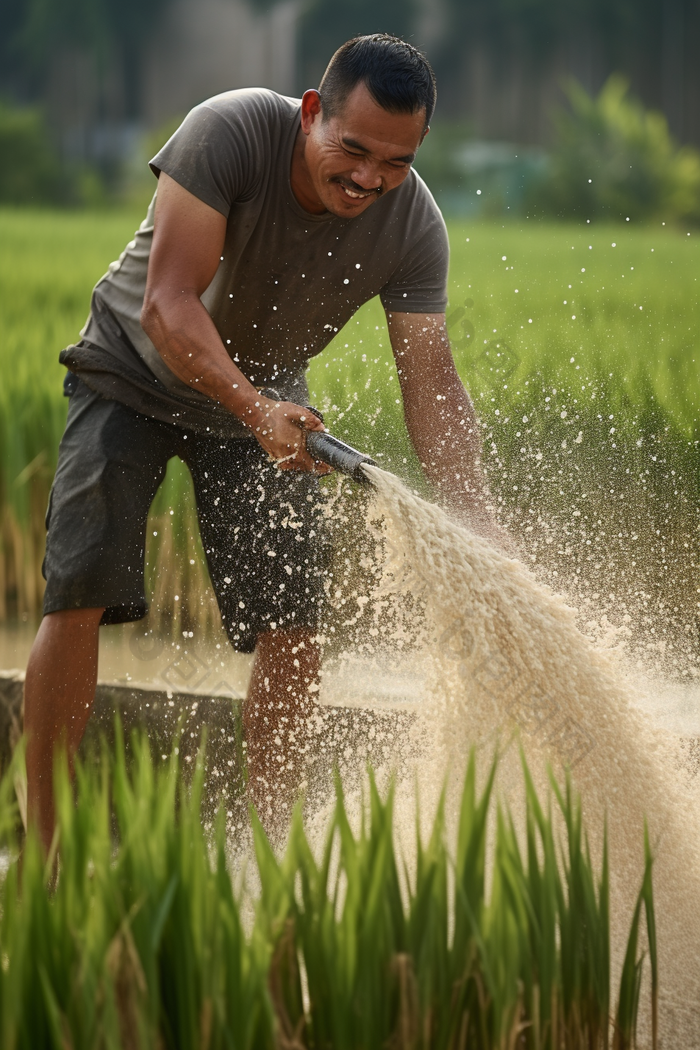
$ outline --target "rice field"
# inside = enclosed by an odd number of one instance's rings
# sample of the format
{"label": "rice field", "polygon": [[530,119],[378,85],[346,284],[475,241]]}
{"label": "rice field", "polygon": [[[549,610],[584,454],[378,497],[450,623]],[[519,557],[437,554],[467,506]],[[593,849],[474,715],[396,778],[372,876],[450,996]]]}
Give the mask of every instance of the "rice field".
{"label": "rice field", "polygon": [[[477,405],[484,427],[486,464],[495,498],[529,545],[527,514],[554,516],[562,529],[585,497],[608,514],[613,488],[629,518],[630,500],[641,507],[652,547],[661,524],[681,552],[696,548],[700,483],[700,311],[698,300],[700,234],[666,227],[559,225],[520,221],[507,224],[450,223],[452,258],[448,321],[459,370]],[[39,615],[42,591],[43,518],[66,410],[58,351],[75,339],[88,311],[91,287],[130,237],[142,216],[135,212],[1,211],[0,308],[2,312],[0,412],[0,623]],[[376,300],[363,308],[311,367],[311,391],[331,430],[377,457],[380,463],[419,483],[419,471],[405,434],[396,377],[381,310]],[[147,554],[161,628],[216,621],[198,543],[186,471],[174,460],[154,507]],[[544,536],[533,556],[564,573],[562,560]],[[692,556],[684,555],[677,574],[689,581],[697,571]],[[154,571],[157,564],[168,564],[168,573]]]}
{"label": "rice field", "polygon": [[[543,224],[475,225],[449,223],[451,250],[450,302],[447,317],[458,367],[484,418],[511,414],[520,407],[545,409],[544,397],[577,399],[581,414],[597,416],[601,402],[628,427],[650,410],[658,411],[668,426],[689,442],[700,438],[700,288],[697,267],[700,256],[700,235],[673,229],[579,226]],[[383,422],[395,412],[387,385],[395,380],[380,307],[373,302],[342,331],[324,356],[311,365],[317,388],[344,412],[351,403],[347,390],[358,392],[358,422],[352,430],[373,441],[364,421],[381,405]]]}
{"label": "rice field", "polygon": [[643,1023],[650,1050],[657,1048],[658,975],[651,853],[645,840],[645,865],[619,977],[612,974],[610,879],[606,847],[598,869],[590,859],[578,798],[570,782],[552,785],[550,800],[538,798],[523,761],[524,832],[522,838],[494,792],[495,761],[483,784],[472,753],[457,803],[455,848],[448,847],[445,797],[423,835],[417,830],[401,850],[394,825],[394,785],[380,793],[370,772],[363,806],[347,802],[338,781],[335,809],[321,843],[309,838],[297,808],[285,852],[278,857],[252,812],[253,850],[243,873],[228,855],[224,812],[208,828],[201,818],[203,760],[185,786],[175,753],[155,767],[144,735],[134,740],[129,762],[119,741],[114,762],[106,751],[101,762],[79,768],[75,794],[62,763],[56,782],[59,856],[56,881],[31,829],[18,865],[13,778],[20,774],[20,753],[0,786],[0,837],[9,857],[0,879],[0,1040],[5,1048],[221,1050],[352,1050],[358,1048],[513,1050],[633,1050]]}

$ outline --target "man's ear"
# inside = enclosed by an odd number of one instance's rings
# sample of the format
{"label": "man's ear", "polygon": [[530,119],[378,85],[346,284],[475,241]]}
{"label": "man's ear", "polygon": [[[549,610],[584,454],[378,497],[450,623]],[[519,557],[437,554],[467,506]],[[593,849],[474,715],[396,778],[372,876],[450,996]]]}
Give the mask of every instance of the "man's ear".
{"label": "man's ear", "polygon": [[321,98],[317,89],[310,89],[305,91],[302,97],[301,112],[301,127],[304,134],[308,135],[315,120],[321,116],[322,110]]}
{"label": "man's ear", "polygon": [[430,127],[428,124],[425,129],[422,136],[420,145],[422,143],[429,132],[430,131]]}

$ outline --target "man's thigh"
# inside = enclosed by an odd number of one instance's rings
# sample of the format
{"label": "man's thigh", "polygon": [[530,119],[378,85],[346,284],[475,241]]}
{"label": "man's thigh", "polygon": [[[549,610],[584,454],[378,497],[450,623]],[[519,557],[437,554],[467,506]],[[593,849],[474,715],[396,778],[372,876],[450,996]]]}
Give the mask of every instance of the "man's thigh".
{"label": "man's thigh", "polygon": [[317,478],[310,474],[278,471],[255,440],[221,440],[198,437],[188,449],[188,464],[193,475],[202,540],[223,621],[233,647],[242,652],[252,652],[259,633],[277,629],[306,628],[316,631],[323,597],[323,582],[328,559],[327,545],[321,518],[321,497]]}
{"label": "man's thigh", "polygon": [[71,397],[66,429],[60,445],[58,464],[47,512],[47,546],[43,572],[47,582],[43,612],[47,613],[70,608],[105,608],[102,623],[117,623],[141,618],[147,611],[144,587],[144,561],[147,514],[156,491],[164,476],[168,458],[175,454],[179,444],[176,430],[140,414],[117,401],[102,399],[81,382]]}

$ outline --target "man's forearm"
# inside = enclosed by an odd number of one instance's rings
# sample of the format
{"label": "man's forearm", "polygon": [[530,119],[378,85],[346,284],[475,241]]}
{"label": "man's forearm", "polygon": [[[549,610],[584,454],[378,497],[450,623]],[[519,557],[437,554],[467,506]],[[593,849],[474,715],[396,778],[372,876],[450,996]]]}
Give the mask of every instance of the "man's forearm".
{"label": "man's forearm", "polygon": [[479,517],[486,512],[487,492],[481,466],[482,449],[477,418],[471,401],[456,371],[452,375],[439,378],[426,389],[419,403],[412,399],[405,406],[405,416],[408,432],[427,478],[445,502],[463,515],[466,510],[470,516]]}
{"label": "man's forearm", "polygon": [[256,404],[257,391],[227,354],[214,323],[198,296],[191,292],[163,303],[156,295],[145,300],[141,318],[142,326],[170,370],[186,384],[218,402],[248,426],[254,428],[263,416]]}
{"label": "man's forearm", "polygon": [[324,430],[320,420],[302,407],[284,401],[278,402],[261,395],[229,357],[210,316],[196,294],[183,292],[175,298],[157,294],[147,296],[142,313],[142,326],[171,371],[191,387],[219,402],[248,427],[265,451],[285,469],[297,469],[324,473],[327,468],[314,462],[306,451],[302,430]]}
{"label": "man's forearm", "polygon": [[492,535],[498,531],[489,503],[488,491],[482,471],[482,450],[479,425],[473,405],[456,370],[443,315],[400,314],[388,312],[387,317],[403,398],[405,418],[409,434],[427,478],[442,500],[455,515],[482,533]]}
{"label": "man's forearm", "polygon": [[458,513],[480,515],[486,494],[481,468],[481,446],[478,421],[471,401],[455,368],[443,315],[398,314],[389,312],[387,318],[403,399],[405,419],[409,435],[428,480],[445,501]]}

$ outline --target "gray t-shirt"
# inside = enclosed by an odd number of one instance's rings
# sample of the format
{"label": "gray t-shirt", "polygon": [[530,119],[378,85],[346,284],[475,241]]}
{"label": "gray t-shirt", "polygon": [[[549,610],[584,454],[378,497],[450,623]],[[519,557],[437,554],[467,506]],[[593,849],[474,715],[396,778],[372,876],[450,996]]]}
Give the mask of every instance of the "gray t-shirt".
{"label": "gray t-shirt", "polygon": [[[282,396],[302,404],[307,395],[304,374],[309,358],[319,354],[362,304],[379,294],[385,308],[399,312],[439,313],[445,310],[449,247],[444,222],[432,195],[413,169],[401,185],[380,198],[358,217],[349,219],[307,213],[294,198],[290,182],[292,151],[300,124],[300,101],[263,89],[244,89],[224,93],[197,106],[151,162],[155,175],[164,172],[227,219],[225,246],[218,271],[202,298],[231,357],[256,387],[273,387]],[[64,351],[61,360],[95,389],[154,417],[237,436],[249,434],[224,407],[180,381],[169,369],[140,325],[153,227],[155,196],[145,219],[124,252],[95,287],[90,316],[82,332],[82,342]]]}

